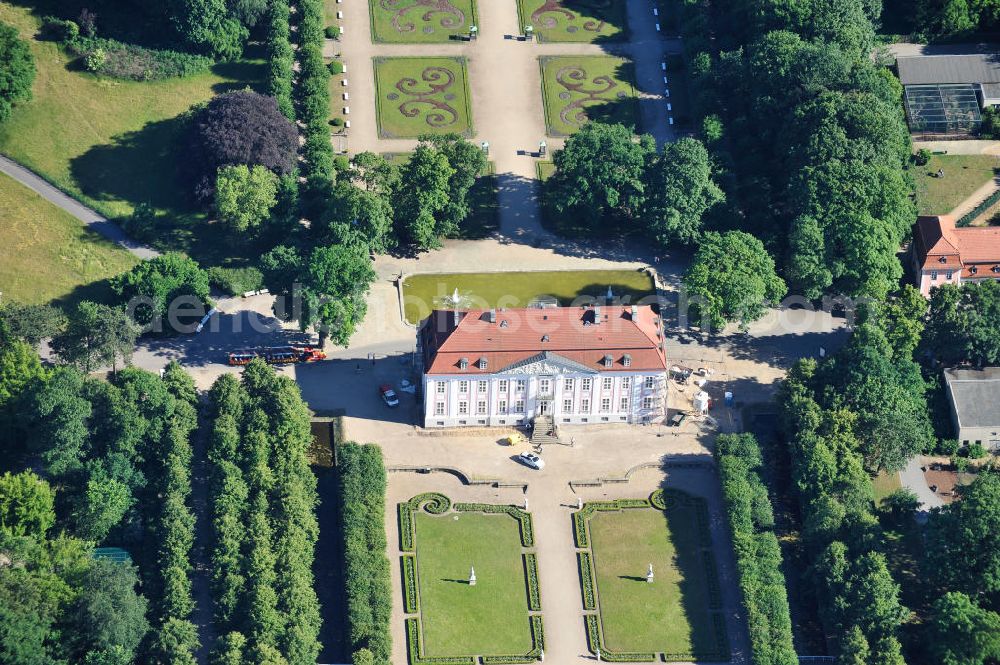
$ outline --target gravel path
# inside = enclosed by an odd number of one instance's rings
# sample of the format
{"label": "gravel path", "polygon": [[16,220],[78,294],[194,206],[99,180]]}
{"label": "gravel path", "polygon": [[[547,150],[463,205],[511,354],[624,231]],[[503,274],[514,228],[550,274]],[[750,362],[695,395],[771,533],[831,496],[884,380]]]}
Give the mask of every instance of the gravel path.
{"label": "gravel path", "polygon": [[149,259],[158,256],[159,252],[150,247],[141,244],[129,239],[120,227],[95,211],[72,198],[25,167],[5,156],[0,154],[0,171],[32,190],[54,205],[62,209],[78,219],[91,229],[121,246],[140,259]]}

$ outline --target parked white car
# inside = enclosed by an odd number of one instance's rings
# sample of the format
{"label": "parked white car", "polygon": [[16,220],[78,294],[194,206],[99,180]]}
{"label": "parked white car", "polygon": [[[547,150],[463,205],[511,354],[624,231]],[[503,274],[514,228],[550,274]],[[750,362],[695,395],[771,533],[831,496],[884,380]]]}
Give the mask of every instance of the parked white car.
{"label": "parked white car", "polygon": [[546,464],[537,454],[530,452],[522,452],[517,457],[518,461],[536,470],[542,470]]}

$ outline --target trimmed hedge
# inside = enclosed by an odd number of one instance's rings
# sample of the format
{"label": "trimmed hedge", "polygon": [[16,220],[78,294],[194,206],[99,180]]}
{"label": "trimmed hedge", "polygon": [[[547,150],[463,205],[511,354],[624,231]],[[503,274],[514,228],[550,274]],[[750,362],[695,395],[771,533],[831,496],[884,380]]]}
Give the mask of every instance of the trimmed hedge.
{"label": "trimmed hedge", "polygon": [[294,72],[294,52],[290,40],[290,21],[291,15],[288,0],[271,0],[269,9],[266,42],[268,65],[267,78],[266,82],[268,94],[275,98],[281,113],[291,120],[295,121],[295,113],[292,98],[292,87]]}
{"label": "trimmed hedge", "polygon": [[380,449],[371,443],[363,446],[353,443],[343,443],[338,449],[340,483],[339,500],[343,531],[345,580],[352,654],[365,647],[373,653],[377,664],[388,665],[392,658],[390,625],[392,606],[390,563],[386,555],[387,548],[384,517],[386,482],[386,474]]}
{"label": "trimmed hedge", "polygon": [[256,291],[264,288],[264,281],[262,272],[255,267],[227,268],[215,266],[206,270],[211,285],[232,296],[238,296],[250,291]]}
{"label": "trimmed hedge", "polygon": [[406,626],[407,643],[410,665],[476,665],[476,659],[473,657],[425,657],[421,654],[420,643],[420,631],[418,618],[409,618],[405,620]]}
{"label": "trimmed hedge", "polygon": [[402,573],[404,597],[404,611],[408,614],[416,614],[419,610],[419,596],[416,575],[416,558],[412,555],[404,555],[402,558]]}
{"label": "trimmed hedge", "polygon": [[532,637],[532,647],[530,651],[523,656],[495,656],[485,655],[481,657],[482,665],[519,664],[524,664],[533,663],[539,659],[544,648],[544,633],[542,617],[537,615],[532,615],[529,619]]}
{"label": "trimmed hedge", "polygon": [[523,547],[529,548],[534,546],[534,538],[532,515],[513,505],[506,505],[471,503],[456,503],[453,508],[459,512],[481,512],[489,514],[505,514],[517,520],[519,524],[520,534]]}
{"label": "trimmed hedge", "polygon": [[1000,189],[992,193],[985,199],[963,216],[956,222],[956,227],[964,227],[968,226],[980,215],[993,206],[1000,202]]}
{"label": "trimmed hedge", "polygon": [[302,150],[304,165],[303,174],[308,180],[331,181],[334,174],[333,151],[328,123],[330,112],[329,69],[326,65],[323,55],[324,36],[323,29],[325,11],[323,0],[300,0],[301,19],[298,28],[299,48],[298,53],[299,67],[298,84],[296,95],[298,115],[304,127],[303,132],[305,140]]}
{"label": "trimmed hedge", "polygon": [[645,652],[617,652],[609,651],[601,646],[600,625],[597,615],[587,615],[584,617],[586,628],[587,638],[590,652],[596,654],[599,648],[601,655],[601,660],[605,662],[654,662],[658,660],[657,654]]}
{"label": "trimmed hedge", "polygon": [[537,567],[537,558],[535,553],[524,553],[523,558],[528,597],[528,605],[530,611],[541,611],[540,592]]}
{"label": "trimmed hedge", "polygon": [[746,610],[753,661],[762,665],[795,665],[798,661],[792,641],[792,629],[779,543],[773,531],[773,513],[765,484],[761,477],[762,456],[756,439],[750,434],[720,436],[717,441],[716,452],[723,493],[731,530],[744,606]]}
{"label": "trimmed hedge", "polygon": [[589,552],[577,552],[581,581],[581,586],[583,594],[583,606],[585,610],[596,610],[596,594],[594,586],[593,573],[591,562],[591,556]]}

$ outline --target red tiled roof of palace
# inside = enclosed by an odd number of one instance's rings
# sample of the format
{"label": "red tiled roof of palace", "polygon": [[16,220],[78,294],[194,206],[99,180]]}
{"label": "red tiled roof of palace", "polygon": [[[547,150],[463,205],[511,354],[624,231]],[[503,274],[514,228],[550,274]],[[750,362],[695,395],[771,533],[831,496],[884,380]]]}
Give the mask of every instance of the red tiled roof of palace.
{"label": "red tiled roof of palace", "polygon": [[954,218],[948,215],[933,217],[920,217],[917,221],[914,241],[919,263],[924,269],[939,270],[957,270],[964,267],[963,277],[972,277],[968,270],[974,264],[1000,264],[1000,227],[956,227]]}
{"label": "red tiled roof of palace", "polygon": [[[541,308],[490,310],[435,310],[421,325],[420,335],[423,347],[426,374],[491,374],[545,352],[557,355],[596,371],[665,370],[666,362],[660,342],[658,317],[649,306],[602,306],[582,308]],[[605,356],[612,356],[612,366],[605,366]],[[463,358],[468,364],[461,370]],[[480,360],[485,360],[485,367],[480,366]]]}

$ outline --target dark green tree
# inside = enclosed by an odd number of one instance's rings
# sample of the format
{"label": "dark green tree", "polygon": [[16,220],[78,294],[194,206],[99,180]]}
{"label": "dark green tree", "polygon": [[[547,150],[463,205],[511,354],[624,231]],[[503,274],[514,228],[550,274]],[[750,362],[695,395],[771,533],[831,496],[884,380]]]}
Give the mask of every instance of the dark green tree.
{"label": "dark green tree", "polygon": [[52,340],[52,348],[62,359],[88,373],[107,366],[117,371],[119,363],[130,364],[136,341],[141,331],[139,324],[121,307],[114,307],[82,300],[78,305],[65,331]]}
{"label": "dark green tree", "polygon": [[661,245],[692,244],[701,236],[703,217],[708,210],[724,200],[725,196],[712,179],[712,168],[708,152],[700,142],[691,138],[682,138],[676,142],[667,144],[647,171],[645,214],[651,233]]}
{"label": "dark green tree", "polygon": [[1000,614],[981,608],[966,595],[960,592],[948,592],[934,602],[930,622],[930,634],[927,641],[937,662],[943,665],[982,665],[985,661],[1000,658]]}
{"label": "dark green tree", "polygon": [[14,105],[31,99],[36,70],[33,56],[30,51],[28,43],[20,38],[17,28],[0,22],[0,122],[7,120],[10,116]]}
{"label": "dark green tree", "polygon": [[441,235],[447,230],[443,221],[450,202],[451,194],[449,189],[451,180],[457,171],[449,165],[447,156],[428,144],[420,144],[401,171],[401,181],[407,184],[396,191],[394,199],[395,220],[397,227],[397,234],[401,241],[421,249],[439,248]]}
{"label": "dark green tree", "polygon": [[177,314],[187,311],[188,315],[199,319],[205,312],[201,311],[208,302],[210,288],[208,274],[193,260],[181,254],[171,252],[141,263],[128,272],[112,279],[112,287],[137,323],[155,332],[177,327],[181,323],[173,321]]}
{"label": "dark green tree", "polygon": [[733,231],[722,234],[711,232],[706,234],[684,278],[691,318],[696,321],[705,319],[711,328],[721,329],[729,322],[738,322],[743,329],[763,316],[768,306],[776,306],[786,293],[785,282],[776,274],[774,262],[758,238],[743,232]]}
{"label": "dark green tree", "polygon": [[559,218],[573,219],[573,223],[593,231],[611,232],[617,229],[628,230],[640,214],[646,201],[646,166],[655,153],[655,143],[650,136],[644,135],[636,142],[632,129],[619,124],[612,125],[591,121],[566,141],[565,148],[554,153],[553,160],[557,170],[545,183],[545,202],[550,211]]}
{"label": "dark green tree", "polygon": [[927,570],[931,571],[940,587],[962,592],[977,599],[983,594],[994,594],[1000,591],[1000,502],[1000,475],[992,471],[979,474],[972,484],[959,489],[961,500],[953,502],[940,512],[932,514],[928,524]]}
{"label": "dark green tree", "polygon": [[342,245],[316,249],[311,256],[307,269],[302,277],[303,291],[302,317],[300,321],[303,330],[316,325],[322,343],[328,336],[336,344],[346,347],[357,326],[363,319],[367,310],[366,295],[376,276],[365,247]]}
{"label": "dark green tree", "polygon": [[472,211],[469,194],[477,178],[485,173],[488,165],[488,160],[482,149],[458,134],[451,133],[440,135],[429,134],[419,137],[420,142],[428,144],[445,156],[453,172],[449,179],[448,187],[449,197],[448,203],[441,215],[439,225],[440,235],[451,236],[457,234],[462,224]]}
{"label": "dark green tree", "polygon": [[113,562],[106,560],[95,560],[84,576],[78,597],[69,613],[74,629],[67,634],[77,653],[107,650],[118,646],[128,654],[126,662],[130,662],[149,628],[146,618],[147,600],[136,592],[139,581],[137,572],[131,564]]}
{"label": "dark green tree", "polygon": [[61,310],[51,305],[39,304],[24,304],[11,301],[0,307],[0,329],[5,329],[10,338],[22,340],[34,348],[44,339],[53,337],[63,330],[66,324],[66,317]]}

